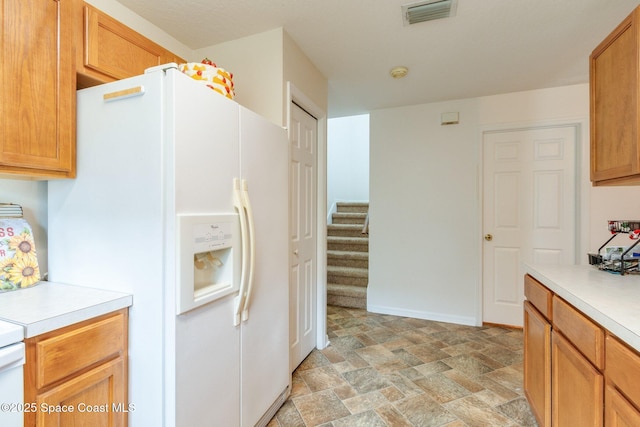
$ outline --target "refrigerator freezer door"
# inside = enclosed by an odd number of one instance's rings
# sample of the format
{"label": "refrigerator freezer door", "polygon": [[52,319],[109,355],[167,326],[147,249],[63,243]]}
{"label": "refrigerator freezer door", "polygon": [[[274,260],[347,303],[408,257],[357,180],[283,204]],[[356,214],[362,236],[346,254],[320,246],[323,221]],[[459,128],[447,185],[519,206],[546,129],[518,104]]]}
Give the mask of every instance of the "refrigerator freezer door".
{"label": "refrigerator freezer door", "polygon": [[[165,364],[163,352],[164,330],[163,284],[165,280],[163,190],[162,180],[163,164],[163,75],[145,75],[80,90],[77,95],[77,178],[72,180],[57,180],[48,182],[48,242],[49,280],[134,294],[134,303],[129,312],[129,355],[130,377],[129,401],[135,404],[136,411],[129,413],[130,425],[163,425],[163,371]],[[141,96],[124,97],[106,102],[103,95],[138,87],[146,89]]]}
{"label": "refrigerator freezer door", "polygon": [[166,158],[175,158],[175,187],[172,195],[175,199],[176,214],[207,214],[214,213],[229,214],[234,213],[232,179],[239,176],[240,153],[239,148],[239,105],[213,91],[176,70],[169,70],[167,75],[174,75],[170,81],[174,86],[167,91],[167,116],[175,119],[166,121],[167,133],[175,138],[175,154],[171,153]]}
{"label": "refrigerator freezer door", "polygon": [[249,191],[254,221],[255,260],[254,269],[254,282],[248,306],[248,317],[241,325],[241,427],[254,427],[288,387],[290,378],[289,365],[288,251],[288,144],[284,130],[249,110],[241,108],[240,116],[241,136],[241,173]]}
{"label": "refrigerator freezer door", "polygon": [[238,328],[234,328],[231,321],[233,313],[234,295],[229,295],[218,300],[177,317],[177,329],[181,332],[176,335],[177,356],[175,368],[176,372],[176,427],[189,426],[240,426],[239,414],[240,396],[239,382],[240,336]]}

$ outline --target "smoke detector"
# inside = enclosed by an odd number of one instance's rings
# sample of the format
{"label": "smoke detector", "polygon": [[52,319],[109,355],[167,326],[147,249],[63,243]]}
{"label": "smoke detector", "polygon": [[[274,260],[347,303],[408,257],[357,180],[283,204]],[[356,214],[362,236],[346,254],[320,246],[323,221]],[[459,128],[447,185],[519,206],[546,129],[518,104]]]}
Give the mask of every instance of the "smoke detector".
{"label": "smoke detector", "polygon": [[457,0],[428,0],[401,6],[405,26],[422,22],[454,16],[457,3]]}

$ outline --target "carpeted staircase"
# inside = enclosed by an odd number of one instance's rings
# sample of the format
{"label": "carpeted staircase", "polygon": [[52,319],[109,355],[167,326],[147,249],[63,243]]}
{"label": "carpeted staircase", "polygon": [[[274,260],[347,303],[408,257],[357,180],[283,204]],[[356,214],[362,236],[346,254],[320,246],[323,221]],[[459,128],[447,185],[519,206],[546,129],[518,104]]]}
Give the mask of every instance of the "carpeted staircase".
{"label": "carpeted staircase", "polygon": [[337,212],[332,215],[332,224],[328,224],[327,235],[327,304],[336,306],[366,309],[366,296],[368,281],[368,249],[369,243],[367,222],[366,233],[363,233],[368,211],[368,203],[342,202],[337,204]]}

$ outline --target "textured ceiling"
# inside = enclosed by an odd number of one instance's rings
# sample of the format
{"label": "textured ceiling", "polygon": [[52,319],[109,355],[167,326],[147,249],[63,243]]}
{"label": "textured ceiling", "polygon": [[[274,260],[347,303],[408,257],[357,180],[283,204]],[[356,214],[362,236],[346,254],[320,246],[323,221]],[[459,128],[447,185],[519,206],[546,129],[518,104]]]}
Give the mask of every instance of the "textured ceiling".
{"label": "textured ceiling", "polygon": [[[407,26],[402,25],[401,6],[414,0],[119,0],[118,1],[162,29],[190,48],[196,49],[281,27],[287,32],[329,81],[329,117],[335,117],[365,113],[377,109],[588,82],[588,57],[592,49],[639,4],[640,0],[458,0],[455,17]],[[393,81],[388,72],[395,65],[406,65],[410,71],[406,78]]]}

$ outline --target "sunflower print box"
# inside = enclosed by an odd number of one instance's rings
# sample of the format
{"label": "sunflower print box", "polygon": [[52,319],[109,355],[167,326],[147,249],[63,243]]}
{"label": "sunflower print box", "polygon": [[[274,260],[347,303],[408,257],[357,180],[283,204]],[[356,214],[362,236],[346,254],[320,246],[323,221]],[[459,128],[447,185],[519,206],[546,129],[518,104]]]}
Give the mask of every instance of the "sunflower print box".
{"label": "sunflower print box", "polygon": [[15,218],[0,218],[0,292],[14,290],[31,286],[37,283],[40,279],[40,275],[32,229],[26,220]]}

